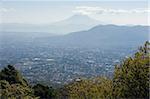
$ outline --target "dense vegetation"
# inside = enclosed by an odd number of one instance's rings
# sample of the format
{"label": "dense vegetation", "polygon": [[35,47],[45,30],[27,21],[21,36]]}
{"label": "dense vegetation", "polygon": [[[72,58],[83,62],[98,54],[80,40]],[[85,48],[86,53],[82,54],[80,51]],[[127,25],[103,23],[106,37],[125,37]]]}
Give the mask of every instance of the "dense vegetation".
{"label": "dense vegetation", "polygon": [[121,64],[117,65],[116,66],[114,73],[113,79],[109,79],[105,77],[100,77],[88,79],[80,79],[69,84],[65,85],[61,88],[60,89],[56,89],[40,84],[39,84],[32,86],[28,84],[28,83],[21,75],[13,66],[9,65],[2,70],[1,69],[0,76],[0,96],[2,99],[6,99],[10,98],[10,99],[14,98],[21,99],[19,98],[28,99],[36,98],[45,99],[74,99],[108,99],[125,98],[134,99],[138,98],[143,99],[149,99],[149,86],[150,80],[149,82],[149,77],[150,71],[149,73],[150,65],[149,67],[150,55],[150,43],[146,42],[143,47],[140,47],[138,52],[132,57],[130,57],[124,60]]}
{"label": "dense vegetation", "polygon": [[114,74],[113,83],[113,94],[115,97],[130,98],[141,98],[146,97],[144,98],[149,98],[149,83],[150,85],[149,77],[150,71],[149,73],[150,67],[150,50],[150,46],[149,42],[146,42],[144,46],[145,47],[140,47],[139,51],[136,53],[135,53],[134,57],[130,57],[127,59],[121,64],[117,66]]}

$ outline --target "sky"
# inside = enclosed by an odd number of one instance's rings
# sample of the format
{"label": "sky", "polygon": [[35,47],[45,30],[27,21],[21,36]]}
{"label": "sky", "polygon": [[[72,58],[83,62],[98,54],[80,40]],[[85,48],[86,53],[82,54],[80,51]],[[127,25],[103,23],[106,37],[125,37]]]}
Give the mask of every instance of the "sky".
{"label": "sky", "polygon": [[0,12],[1,18],[0,23],[15,23],[34,24],[48,24],[69,18],[71,16],[76,15],[74,14],[86,15],[94,19],[102,21],[106,23],[113,24],[125,24],[148,25],[148,14],[150,14],[150,10],[148,7],[148,1],[146,0],[94,0],[90,1],[84,0],[3,0],[0,5]]}

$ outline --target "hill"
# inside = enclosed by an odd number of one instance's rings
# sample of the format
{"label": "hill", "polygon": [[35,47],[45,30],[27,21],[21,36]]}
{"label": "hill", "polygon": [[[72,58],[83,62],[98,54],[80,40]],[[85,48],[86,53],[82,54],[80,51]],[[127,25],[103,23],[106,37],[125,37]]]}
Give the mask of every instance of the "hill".
{"label": "hill", "polygon": [[43,32],[47,32],[51,34],[51,33],[54,34],[64,34],[77,31],[86,30],[92,28],[92,27],[97,25],[100,24],[104,24],[104,23],[91,18],[85,15],[74,15],[72,16],[67,18],[63,20],[48,24],[41,24],[37,25],[33,24],[15,23],[6,23],[0,24],[1,28],[2,26],[2,31],[7,32],[31,32],[29,33],[34,32],[40,32],[42,34]]}
{"label": "hill", "polygon": [[136,46],[141,44],[145,41],[148,40],[149,30],[148,31],[149,27],[147,26],[126,26],[108,25],[98,25],[86,31],[74,32],[71,33],[66,35],[61,36],[57,36],[48,38],[44,38],[40,41],[47,42],[49,42],[49,45],[62,46],[69,46],[86,47],[118,47],[122,46],[123,47],[132,46]]}

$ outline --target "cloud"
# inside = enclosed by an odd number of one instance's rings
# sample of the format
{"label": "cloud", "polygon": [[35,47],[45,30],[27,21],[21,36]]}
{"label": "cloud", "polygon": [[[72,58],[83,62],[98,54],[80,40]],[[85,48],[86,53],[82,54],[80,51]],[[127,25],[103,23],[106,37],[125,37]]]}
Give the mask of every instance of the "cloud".
{"label": "cloud", "polygon": [[138,13],[136,14],[140,13],[138,14],[145,13],[149,13],[150,11],[150,9],[142,8],[132,9],[128,10],[122,9],[115,9],[105,8],[99,7],[85,6],[77,6],[73,12],[75,13],[79,13],[84,15],[99,14],[134,14]]}
{"label": "cloud", "polygon": [[13,8],[7,8],[1,7],[0,9],[0,13],[12,12],[16,10]]}

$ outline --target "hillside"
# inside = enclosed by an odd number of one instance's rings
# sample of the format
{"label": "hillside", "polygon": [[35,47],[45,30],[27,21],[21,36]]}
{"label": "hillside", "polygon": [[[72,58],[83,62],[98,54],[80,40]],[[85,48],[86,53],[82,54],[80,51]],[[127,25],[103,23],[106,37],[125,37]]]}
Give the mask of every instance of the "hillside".
{"label": "hillside", "polygon": [[59,36],[47,38],[43,38],[41,41],[45,42],[49,42],[49,45],[62,46],[72,46],[89,47],[116,47],[125,46],[123,47],[132,46],[136,46],[141,44],[145,41],[148,40],[149,30],[148,31],[149,27],[147,26],[126,26],[108,25],[98,25],[86,31],[74,32],[63,36]]}

